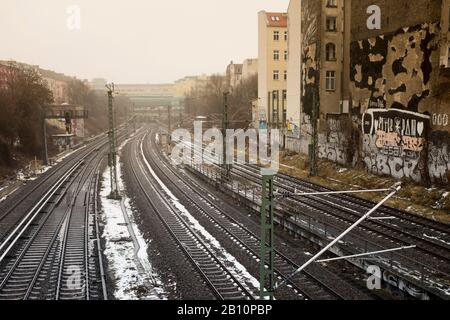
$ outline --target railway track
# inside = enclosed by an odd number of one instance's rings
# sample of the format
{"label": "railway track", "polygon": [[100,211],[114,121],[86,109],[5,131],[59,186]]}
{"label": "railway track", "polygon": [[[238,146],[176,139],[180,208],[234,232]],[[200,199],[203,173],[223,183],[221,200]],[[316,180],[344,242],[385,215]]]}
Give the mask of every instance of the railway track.
{"label": "railway track", "polygon": [[[149,160],[157,172],[164,176],[166,181],[175,189],[195,208],[208,219],[231,239],[241,248],[258,264],[259,260],[260,238],[247,228],[238,222],[207,196],[209,192],[203,187],[191,180],[187,183],[186,177],[181,177],[179,173],[156,151],[157,147],[151,134],[145,149]],[[317,300],[327,300],[346,299],[343,294],[332,288],[310,272],[306,271],[294,280],[288,282],[288,286],[294,298]],[[276,249],[274,262],[275,264],[275,274],[279,282],[285,279],[300,267]],[[327,270],[320,270],[326,274]],[[328,274],[329,278],[334,275]]]}
{"label": "railway track", "polygon": [[[449,251],[444,243],[435,243],[434,239],[411,234],[411,229],[415,228],[420,230],[420,226],[414,225],[422,219],[411,218],[411,220],[405,219],[407,224],[398,226],[391,226],[383,220],[369,220],[344,240],[343,247],[348,254],[379,250],[399,245],[419,244],[417,249],[398,253],[394,253],[378,260],[386,267],[409,279],[417,286],[425,288],[437,296],[444,297],[450,292],[445,284],[450,278],[450,271],[447,260]],[[301,199],[289,199],[283,202],[283,207],[277,206],[277,213],[281,223],[289,217],[295,217],[295,223],[301,225],[311,232],[323,234],[327,238],[336,236],[368,211],[369,202],[361,200],[356,200],[357,206],[347,207],[353,196],[346,196],[342,205],[338,199],[328,199],[320,201],[320,197],[301,197]],[[250,166],[234,165],[231,173],[235,178],[242,179],[253,189],[253,197],[248,197],[246,193],[240,191],[239,196],[257,206],[260,206],[259,193],[255,191],[260,189],[261,179],[258,166]],[[278,176],[275,180],[275,185],[279,191],[319,191],[321,188],[306,189],[299,186],[293,186],[291,181],[284,181]],[[426,222],[425,226],[432,225],[431,232],[445,232],[446,227],[433,222]],[[384,210],[376,215],[382,215],[396,210],[385,206]],[[222,186],[232,190],[231,181],[221,181]],[[208,174],[198,168],[191,168],[203,174]],[[218,175],[210,175],[207,179],[217,179]],[[399,212],[399,221],[405,213]],[[216,169],[221,170],[215,164]],[[294,178],[290,180],[298,180]]]}
{"label": "railway track", "polygon": [[[9,226],[9,232],[5,234],[0,245],[0,299],[62,299],[87,299],[108,299],[99,238],[97,192],[100,166],[104,158],[106,139],[88,146],[85,151],[76,153],[67,163],[62,163],[49,176],[45,177],[25,193],[31,200],[40,197],[15,225]],[[0,217],[4,221],[21,207],[12,204]],[[38,188],[46,188],[49,183],[53,185],[41,196],[39,192],[35,193]]]}
{"label": "railway track", "polygon": [[[434,253],[438,247],[439,255],[445,260],[450,261],[450,226],[399,210],[391,208],[383,205],[378,211],[379,216],[391,217],[394,219],[378,220],[372,220],[371,222],[398,235],[402,232],[401,236],[409,241],[413,240],[422,242],[425,248],[431,245],[434,246]],[[325,195],[322,199],[314,196],[310,196],[312,199],[321,201],[326,204],[333,205],[338,208],[346,210],[350,213],[355,214],[366,211],[376,205],[371,201],[343,194]],[[315,185],[303,180],[288,176],[284,174],[278,174],[276,179],[281,184],[287,187],[292,188],[306,192],[318,192],[332,191],[330,189]],[[335,206],[338,202],[342,206]]]}
{"label": "railway track", "polygon": [[89,147],[85,147],[76,151],[70,155],[62,162],[52,168],[43,174],[37,179],[33,181],[28,181],[24,187],[18,190],[6,200],[0,204],[0,243],[6,238],[13,228],[23,217],[23,212],[28,212],[35,204],[37,200],[45,196],[46,191],[50,189],[56,184],[58,183],[60,177],[64,175],[64,173],[68,171],[75,165],[86,158],[94,150],[105,144],[106,140],[105,137],[101,136],[99,141]]}
{"label": "railway track", "polygon": [[[416,260],[418,255],[416,251],[420,250],[420,256],[437,270],[441,272],[449,272],[448,266],[450,263],[450,247],[442,243],[437,243],[431,239],[420,237],[416,234],[410,232],[407,225],[393,225],[381,220],[366,220],[361,227],[367,234],[376,234],[381,235],[388,241],[394,242],[399,246],[415,244],[417,249],[410,253],[406,252],[402,254]],[[368,211],[367,207],[353,206],[347,201],[343,202],[336,198],[329,196],[305,196],[292,199],[288,199],[286,202],[294,205],[299,204],[305,205],[315,209],[324,214],[331,214],[350,225],[358,220],[364,213]],[[306,187],[301,185],[295,185],[279,178],[275,179],[275,186],[281,191],[285,191],[294,192],[295,190],[305,192],[311,192],[322,191],[317,188]],[[238,175],[249,179],[256,184],[260,181],[259,171],[253,167],[249,168],[237,165],[233,169]]]}
{"label": "railway track", "polygon": [[[395,218],[391,220],[373,220],[369,222],[378,226],[389,232],[394,232],[398,240],[401,236],[408,241],[413,240],[423,242],[425,248],[430,245],[434,246],[433,253],[438,247],[438,254],[447,261],[450,261],[450,226],[434,221],[407,213],[403,211],[383,206],[378,211],[378,215]],[[323,203],[340,210],[344,210],[358,218],[362,212],[367,211],[376,204],[371,201],[365,200],[360,198],[342,194],[331,194],[320,197],[312,195],[306,197]],[[312,184],[312,183],[283,174],[278,174],[275,180],[277,184],[292,192],[296,189],[303,192],[320,192],[333,191],[330,189],[326,188]],[[254,173],[258,173],[258,169],[253,166],[247,167]],[[427,236],[423,236],[425,232]]]}
{"label": "railway track", "polygon": [[152,209],[157,215],[166,229],[205,282],[217,299],[224,300],[253,300],[255,295],[247,287],[243,285],[222,261],[211,250],[206,244],[184,219],[171,202],[167,200],[161,189],[154,180],[147,177],[150,175],[148,162],[143,158],[142,141],[143,137],[138,141],[133,141],[131,148],[131,168],[134,178],[148,203]]}

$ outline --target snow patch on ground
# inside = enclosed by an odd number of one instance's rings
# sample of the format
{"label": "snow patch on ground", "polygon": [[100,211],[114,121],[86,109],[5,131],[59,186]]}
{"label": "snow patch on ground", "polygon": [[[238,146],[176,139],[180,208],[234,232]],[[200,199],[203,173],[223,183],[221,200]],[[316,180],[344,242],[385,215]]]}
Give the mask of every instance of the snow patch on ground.
{"label": "snow patch on ground", "polygon": [[[259,281],[252,276],[242,264],[238,262],[236,258],[227,252],[221,245],[217,239],[213,236],[196,220],[163,182],[158,177],[145,157],[143,157],[144,162],[152,175],[164,192],[168,196],[170,201],[175,207],[186,219],[193,230],[202,235],[211,249],[218,253],[217,257],[221,260],[241,283],[249,283],[254,287],[252,291],[259,290]],[[144,154],[143,150],[141,144],[141,153]]]}
{"label": "snow patch on ground", "polygon": [[[134,235],[130,235],[129,229],[124,217],[120,201],[112,200],[107,198],[110,193],[110,180],[109,167],[103,172],[103,186],[100,193],[103,210],[105,214],[103,220],[104,224],[103,237],[105,240],[105,249],[104,253],[107,258],[112,275],[116,286],[114,294],[115,298],[122,300],[158,300],[167,299],[167,296],[163,289],[159,275],[153,269],[147,253],[148,245],[139,230],[134,221],[133,215],[128,216]],[[127,213],[133,212],[130,203],[130,199],[125,198],[124,203]],[[119,188],[123,191],[123,182],[119,175]],[[134,236],[139,248],[136,248],[133,236]],[[118,160],[118,172],[120,172],[120,163]]]}

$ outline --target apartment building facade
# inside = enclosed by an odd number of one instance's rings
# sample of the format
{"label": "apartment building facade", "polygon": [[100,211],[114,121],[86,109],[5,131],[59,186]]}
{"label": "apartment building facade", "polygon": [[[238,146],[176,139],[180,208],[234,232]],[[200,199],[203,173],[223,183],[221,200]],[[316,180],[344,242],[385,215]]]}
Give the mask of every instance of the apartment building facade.
{"label": "apartment building facade", "polygon": [[183,78],[176,81],[175,81],[174,85],[175,89],[175,96],[178,98],[182,98],[188,95],[194,90],[197,88],[203,88],[205,87],[209,77],[206,75],[201,75],[199,76],[187,76]]}
{"label": "apartment building facade", "polygon": [[387,1],[381,0],[291,0],[288,12],[289,52],[287,105],[288,127],[286,148],[305,154],[310,152],[313,134],[312,117],[317,117],[318,157],[345,165],[364,167],[368,172],[417,182],[443,184],[450,182],[450,137],[449,130],[450,97],[449,38],[450,0]]}
{"label": "apartment building facade", "polygon": [[237,64],[232,61],[231,62],[227,67],[226,70],[226,84],[228,88],[228,90],[233,90],[236,86],[240,84],[242,80],[243,70],[243,64]]}
{"label": "apartment building facade", "polygon": [[288,46],[287,13],[281,13],[260,11],[258,14],[258,83],[258,110],[256,119],[253,119],[255,128],[280,127],[284,126],[286,115],[287,79],[288,79],[287,67],[288,53]]}
{"label": "apartment building facade", "polygon": [[[428,184],[447,184],[450,180],[450,128],[449,123],[450,103],[449,32],[450,0],[419,0],[412,2],[404,0],[390,1],[351,0],[350,84],[349,84],[353,113],[361,117],[361,142],[360,161],[369,172],[381,175],[389,175],[401,179]],[[374,30],[368,29],[366,24],[367,14],[362,10],[375,5],[380,13],[380,28]]]}
{"label": "apartment building facade", "polygon": [[242,80],[244,80],[248,79],[253,76],[258,74],[258,59],[254,58],[250,58],[252,59],[245,59],[243,63],[242,74]]}
{"label": "apartment building facade", "polygon": [[309,153],[309,147],[312,142],[312,118],[318,119],[318,130],[325,130],[327,114],[339,114],[348,110],[348,93],[344,79],[345,67],[348,63],[348,59],[345,54],[346,35],[345,30],[345,8],[346,2],[342,0],[291,0],[288,11],[289,53],[288,70],[289,74],[287,96],[287,117],[286,148],[303,153]]}

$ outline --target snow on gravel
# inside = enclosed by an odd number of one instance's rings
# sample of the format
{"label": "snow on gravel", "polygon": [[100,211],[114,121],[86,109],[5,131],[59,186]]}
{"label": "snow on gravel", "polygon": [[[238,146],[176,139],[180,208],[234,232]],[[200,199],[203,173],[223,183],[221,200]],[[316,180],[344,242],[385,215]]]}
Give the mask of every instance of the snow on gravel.
{"label": "snow on gravel", "polygon": [[[255,288],[250,288],[252,291],[259,290],[259,281],[252,276],[242,264],[238,262],[236,258],[227,252],[221,245],[217,239],[216,239],[194,218],[179,200],[161,180],[154,171],[145,157],[143,157],[144,162],[149,170],[151,174],[168,197],[171,202],[176,208],[186,219],[190,224],[191,228],[201,235],[206,241],[210,248],[217,252],[217,256],[219,260],[226,265],[236,278],[242,283],[250,284]],[[142,144],[141,145],[141,153],[144,154]]]}
{"label": "snow on gravel", "polygon": [[[133,231],[133,236],[130,234],[121,206],[121,201],[113,200],[107,198],[110,193],[110,180],[109,167],[103,172],[103,186],[100,193],[103,210],[105,214],[103,220],[104,224],[103,237],[105,240],[105,248],[104,253],[107,258],[109,265],[109,269],[115,282],[115,288],[114,295],[116,299],[123,300],[166,300],[167,296],[161,284],[160,276],[153,269],[147,253],[148,245],[142,235],[135,223],[133,215],[128,216]],[[133,210],[131,207],[129,198],[125,198],[124,203],[127,212],[132,214]],[[118,181],[120,190],[123,190],[124,184],[119,174]],[[121,168],[119,160],[118,163],[118,169],[119,173]],[[136,237],[133,242],[134,235]]]}

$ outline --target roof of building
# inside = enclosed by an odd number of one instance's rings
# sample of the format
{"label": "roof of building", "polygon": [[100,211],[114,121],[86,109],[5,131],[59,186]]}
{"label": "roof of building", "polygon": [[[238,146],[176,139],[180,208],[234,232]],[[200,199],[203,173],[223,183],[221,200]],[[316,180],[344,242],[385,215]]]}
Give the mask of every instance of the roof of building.
{"label": "roof of building", "polygon": [[287,27],[288,18],[286,13],[274,12],[266,12],[266,17],[267,25],[270,27]]}

